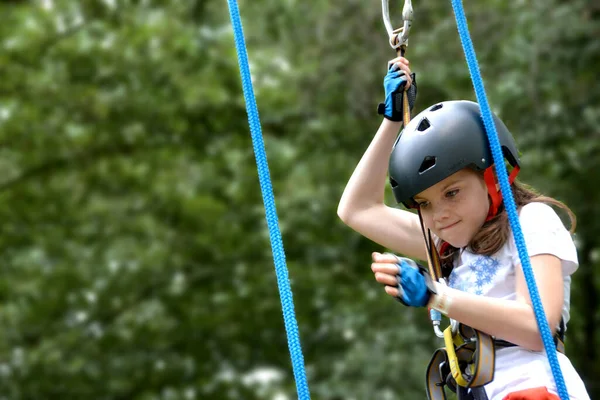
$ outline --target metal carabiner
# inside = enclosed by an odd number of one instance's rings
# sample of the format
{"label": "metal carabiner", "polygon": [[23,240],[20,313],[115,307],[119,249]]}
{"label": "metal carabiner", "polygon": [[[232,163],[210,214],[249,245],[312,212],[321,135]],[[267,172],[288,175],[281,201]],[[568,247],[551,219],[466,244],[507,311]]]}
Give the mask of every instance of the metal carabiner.
{"label": "metal carabiner", "polygon": [[[441,318],[441,313],[438,311],[430,310],[430,316],[433,326],[434,332],[438,338],[444,338],[444,331],[440,330]],[[450,319],[450,324],[451,332],[454,337],[458,332],[459,322],[453,319]],[[444,286],[448,286],[446,280],[443,278],[439,278],[438,282]]]}
{"label": "metal carabiner", "polygon": [[413,18],[413,9],[411,0],[404,0],[404,4],[402,12],[403,23],[403,27],[396,29],[394,29],[391,23],[389,13],[389,0],[382,0],[382,11],[384,24],[388,33],[390,46],[397,51],[399,55],[403,55],[408,43],[409,34]]}

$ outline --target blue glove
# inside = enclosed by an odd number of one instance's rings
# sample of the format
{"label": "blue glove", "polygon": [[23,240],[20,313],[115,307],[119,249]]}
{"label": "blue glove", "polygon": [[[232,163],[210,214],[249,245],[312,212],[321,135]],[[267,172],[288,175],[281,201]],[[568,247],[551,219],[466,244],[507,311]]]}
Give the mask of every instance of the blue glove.
{"label": "blue glove", "polygon": [[[380,103],[378,107],[378,114],[382,115],[386,118],[392,121],[403,121],[403,94],[407,81],[406,74],[395,65],[393,65],[388,71],[384,79],[385,99],[385,103]],[[411,73],[412,83],[407,92],[407,96],[409,104],[409,110],[412,112],[416,98],[417,93],[416,76],[413,72],[412,75]]]}
{"label": "blue glove", "polygon": [[427,270],[410,259],[406,258],[398,257],[399,274],[397,275],[398,283],[398,289],[399,293],[396,299],[406,306],[419,307],[423,307],[427,305],[433,290],[433,286],[431,279]]}

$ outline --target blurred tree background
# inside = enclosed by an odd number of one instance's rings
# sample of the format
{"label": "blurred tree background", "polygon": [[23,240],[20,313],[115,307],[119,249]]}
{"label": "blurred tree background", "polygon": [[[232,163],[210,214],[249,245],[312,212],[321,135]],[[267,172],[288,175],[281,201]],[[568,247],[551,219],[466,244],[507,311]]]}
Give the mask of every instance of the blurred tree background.
{"label": "blurred tree background", "polygon": [[[222,0],[155,0],[17,1],[1,1],[0,50],[0,271],[0,399],[284,399],[296,396],[227,6]],[[407,310],[386,296],[370,274],[370,252],[382,249],[344,226],[337,218],[336,206],[347,180],[379,124],[376,106],[383,96],[382,81],[387,60],[395,56],[387,42],[379,1],[245,1],[240,5],[288,263],[311,393],[314,399],[424,399],[424,369],[437,342],[424,311]],[[596,81],[600,60],[600,9],[596,0],[466,1],[465,7],[491,105],[513,131],[523,151],[523,179],[570,205],[580,220],[577,238],[581,267],[574,277],[567,352],[586,382],[592,398],[600,398],[600,208],[600,131],[600,87]],[[449,1],[414,1],[415,17],[407,54],[420,85],[416,112],[437,101],[474,97]],[[391,0],[393,23],[400,27],[401,1]]]}

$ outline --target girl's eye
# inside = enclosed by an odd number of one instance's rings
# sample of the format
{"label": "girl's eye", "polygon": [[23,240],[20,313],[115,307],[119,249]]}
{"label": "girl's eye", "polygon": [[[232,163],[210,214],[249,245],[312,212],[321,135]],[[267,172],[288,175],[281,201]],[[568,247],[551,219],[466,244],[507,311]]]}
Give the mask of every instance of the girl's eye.
{"label": "girl's eye", "polygon": [[459,193],[459,189],[456,189],[446,192],[446,197],[450,198],[454,197]]}
{"label": "girl's eye", "polygon": [[421,202],[417,203],[419,207],[423,209],[423,208],[427,208],[428,207],[430,203],[426,201]]}

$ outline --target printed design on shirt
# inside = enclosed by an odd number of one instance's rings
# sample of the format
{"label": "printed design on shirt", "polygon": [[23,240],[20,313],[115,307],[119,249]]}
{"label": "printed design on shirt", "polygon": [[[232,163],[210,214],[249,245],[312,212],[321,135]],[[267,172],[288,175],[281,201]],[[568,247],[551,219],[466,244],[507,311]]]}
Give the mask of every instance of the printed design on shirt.
{"label": "printed design on shirt", "polygon": [[498,259],[488,256],[478,256],[467,264],[462,266],[459,272],[453,271],[450,276],[448,283],[450,287],[466,292],[479,295],[486,293],[493,285],[494,278],[498,272],[500,265],[501,265]]}

